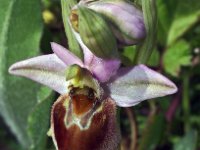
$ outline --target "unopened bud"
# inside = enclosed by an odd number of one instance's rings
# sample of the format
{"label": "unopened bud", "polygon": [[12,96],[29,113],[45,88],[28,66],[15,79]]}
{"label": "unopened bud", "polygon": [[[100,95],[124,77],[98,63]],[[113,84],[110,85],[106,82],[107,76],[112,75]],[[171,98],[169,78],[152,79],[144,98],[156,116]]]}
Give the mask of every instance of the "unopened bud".
{"label": "unopened bud", "polygon": [[143,14],[140,8],[136,6],[132,3],[127,1],[119,0],[107,0],[95,1],[84,0],[80,1],[79,5],[84,5],[93,10],[96,12],[100,13],[102,15],[107,19],[110,24],[115,35],[120,45],[124,46],[131,45],[135,44],[144,39],[146,34],[145,29]]}

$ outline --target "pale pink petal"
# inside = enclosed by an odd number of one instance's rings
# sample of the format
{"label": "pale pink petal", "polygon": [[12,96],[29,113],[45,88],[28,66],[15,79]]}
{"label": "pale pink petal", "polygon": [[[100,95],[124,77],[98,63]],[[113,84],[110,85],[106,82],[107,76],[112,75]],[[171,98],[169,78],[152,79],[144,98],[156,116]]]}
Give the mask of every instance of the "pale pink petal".
{"label": "pale pink petal", "polygon": [[61,94],[67,93],[68,82],[65,79],[65,70],[67,66],[54,54],[48,54],[50,55],[37,56],[39,57],[32,58],[22,61],[16,63],[12,65],[9,69],[9,73],[16,75],[25,77],[33,80],[37,82],[47,86],[51,88]]}
{"label": "pale pink petal", "polygon": [[54,53],[67,65],[78,64],[76,65],[83,66],[83,64],[81,60],[75,55],[71,52],[62,46],[56,43],[52,42],[51,41],[51,46]]}
{"label": "pale pink petal", "polygon": [[168,79],[162,75],[154,71],[143,65],[139,65],[133,68],[127,68],[119,69],[117,74],[113,77],[111,82],[107,84],[111,96],[116,102],[118,106],[127,107],[133,106],[139,103],[144,100],[163,96],[175,93],[177,89],[176,85]]}
{"label": "pale pink petal", "polygon": [[94,57],[88,69],[93,73],[93,74],[101,83],[106,82],[114,75],[115,75],[117,71],[120,66],[120,61],[116,59],[114,60],[106,60],[95,57]]}

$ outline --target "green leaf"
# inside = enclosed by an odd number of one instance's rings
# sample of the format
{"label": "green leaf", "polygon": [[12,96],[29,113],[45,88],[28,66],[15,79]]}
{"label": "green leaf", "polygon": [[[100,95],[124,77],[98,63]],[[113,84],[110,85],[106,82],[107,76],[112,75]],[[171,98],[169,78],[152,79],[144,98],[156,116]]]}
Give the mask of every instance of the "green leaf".
{"label": "green leaf", "polygon": [[92,10],[85,7],[78,7],[79,20],[78,22],[79,26],[78,27],[80,35],[83,41],[88,48],[97,56],[103,58],[114,58],[118,57],[118,53],[117,44],[115,37],[107,23],[101,15]]}
{"label": "green leaf", "polygon": [[71,51],[77,56],[83,60],[83,52],[82,52],[78,43],[73,33],[69,23],[69,18],[71,11],[72,7],[76,5],[77,4],[77,0],[61,0],[62,11],[62,15],[64,24],[65,30],[67,36],[69,49]]}
{"label": "green leaf", "polygon": [[147,65],[151,66],[156,67],[159,65],[160,56],[158,51],[159,50],[155,49],[152,51],[152,53],[147,63]]}
{"label": "green leaf", "polygon": [[1,149],[6,150],[23,150],[19,144],[16,140],[15,136],[14,138],[13,136],[11,132],[10,134],[8,127],[5,123],[3,119],[3,118],[0,117],[0,141]]}
{"label": "green leaf", "polygon": [[191,64],[191,57],[190,46],[187,42],[183,40],[179,40],[167,49],[163,57],[163,59],[164,69],[170,74],[174,76],[178,76],[180,72],[181,66],[187,66]]}
{"label": "green leaf", "polygon": [[[158,29],[158,40],[162,43],[166,44],[165,43],[169,46],[188,31],[190,30],[192,26],[198,22],[200,14],[200,3],[196,0],[180,0],[176,1],[172,0],[157,0],[158,16],[158,24],[159,28]],[[190,4],[196,4],[191,6]]]}
{"label": "green leaf", "polygon": [[8,74],[8,69],[11,64],[18,61],[26,58],[35,56],[39,51],[40,40],[42,31],[42,20],[41,13],[40,0],[26,1],[28,0],[11,0],[7,1],[3,0],[0,0],[0,64],[0,112],[6,122],[12,131],[16,136],[19,142],[26,148],[30,145],[30,138],[28,137],[26,128],[27,126],[27,119],[28,115],[36,103],[37,102],[36,95],[39,85],[32,82],[26,79],[21,78],[12,76]]}
{"label": "green leaf", "polygon": [[[200,4],[198,0],[180,0],[177,6],[175,13],[174,20],[170,28],[168,37],[167,44],[170,45],[185,33],[196,23],[199,21],[200,13]],[[191,6],[190,4],[195,4]]]}
{"label": "green leaf", "polygon": [[135,64],[134,60],[135,62],[135,57],[137,53],[136,46],[127,46],[129,47],[125,47],[121,55],[121,59],[122,63],[126,66],[131,66],[135,65],[134,62]]}
{"label": "green leaf", "polygon": [[142,0],[142,8],[144,17],[144,21],[146,30],[146,37],[144,42],[142,46],[141,47],[138,60],[138,63],[142,63],[142,64],[146,63],[149,59],[153,50],[156,39],[156,35],[157,21],[157,14],[155,0]]}
{"label": "green leaf", "polygon": [[[129,47],[125,47],[124,51],[122,53],[121,59],[123,64],[127,66],[131,66],[135,65],[135,61],[137,58],[138,50],[137,52],[136,46],[127,46]],[[155,66],[155,67],[159,65],[160,56],[158,50],[156,49],[155,48],[152,52],[152,53],[147,63],[147,65],[151,66]]]}
{"label": "green leaf", "polygon": [[[170,27],[174,17],[174,13],[176,9],[177,5],[177,2],[179,1],[169,0],[168,1],[162,0],[158,0],[156,1],[158,13],[158,20],[163,28],[165,32],[169,32],[168,31]],[[172,11],[169,11],[170,10]]]}
{"label": "green leaf", "polygon": [[186,135],[178,142],[175,144],[174,149],[175,150],[196,150],[197,140],[197,132],[194,130],[190,130],[192,131],[188,131]]}
{"label": "green leaf", "polygon": [[147,124],[145,129],[142,135],[141,140],[139,144],[138,150],[155,150],[157,145],[158,145],[161,140],[165,130],[165,127],[166,123],[165,118],[163,114],[158,114],[160,115],[156,115],[150,116],[150,117]]}
{"label": "green leaf", "polygon": [[30,136],[32,140],[32,145],[30,146],[31,150],[44,150],[46,146],[46,142],[48,137],[47,134],[48,131],[50,127],[50,123],[51,107],[54,100],[54,96],[53,91],[46,87],[42,87],[39,93],[38,94],[40,103],[37,104],[31,113],[28,118],[28,131]]}
{"label": "green leaf", "polygon": [[157,40],[161,43],[165,45],[166,43],[167,38],[169,30],[174,18],[174,16],[178,1],[170,0],[157,0],[156,2],[158,14],[158,29],[157,33],[158,32],[157,36],[158,36]]}

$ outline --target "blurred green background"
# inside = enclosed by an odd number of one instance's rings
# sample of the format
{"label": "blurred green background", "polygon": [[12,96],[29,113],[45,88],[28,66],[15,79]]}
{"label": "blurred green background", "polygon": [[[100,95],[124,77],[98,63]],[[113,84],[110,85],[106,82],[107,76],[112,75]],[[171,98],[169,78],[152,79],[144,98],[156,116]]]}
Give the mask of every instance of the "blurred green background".
{"label": "blurred green background", "polygon": [[[120,124],[122,136],[122,142],[121,146],[124,150],[128,149],[132,150],[132,146],[140,150],[196,150],[200,149],[200,60],[200,4],[199,0],[156,0],[158,19],[157,41],[153,52],[147,65],[157,71],[162,73],[175,82],[179,90],[175,95],[154,99],[150,101],[146,101],[132,108],[126,109],[121,108],[120,115],[121,117]],[[58,97],[56,93],[47,88],[27,79],[22,78],[9,75],[7,71],[10,65],[15,62],[42,54],[52,53],[49,42],[53,41],[67,47],[67,39],[65,35],[61,12],[60,0],[0,0],[0,115],[0,150],[21,150],[25,149],[40,150],[49,150],[54,149],[51,139],[46,134],[49,128],[50,110],[53,103]],[[133,45],[120,51],[123,65],[132,66],[137,50]]]}

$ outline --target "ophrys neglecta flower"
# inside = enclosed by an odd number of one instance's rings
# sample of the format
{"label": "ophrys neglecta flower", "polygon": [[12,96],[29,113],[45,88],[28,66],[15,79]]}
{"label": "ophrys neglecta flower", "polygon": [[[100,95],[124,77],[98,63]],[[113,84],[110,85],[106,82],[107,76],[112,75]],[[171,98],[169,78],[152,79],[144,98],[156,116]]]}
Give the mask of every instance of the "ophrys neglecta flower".
{"label": "ophrys neglecta flower", "polygon": [[[55,43],[51,44],[54,54],[40,56],[19,62],[16,63],[9,68],[9,72],[12,74],[26,77],[49,87],[61,94],[60,98],[53,105],[51,117],[51,128],[50,133],[58,150],[75,150],[79,149],[83,150],[94,149],[101,150],[105,149],[110,150],[116,150],[119,143],[120,136],[118,127],[116,121],[115,102],[118,106],[125,107],[133,106],[144,100],[167,95],[177,91],[176,87],[169,79],[143,65],[127,68],[120,68],[120,61],[116,59],[102,59],[95,56],[82,44],[84,55],[84,61],[82,61],[67,49]],[[68,75],[70,68],[73,73],[72,78]]]}

